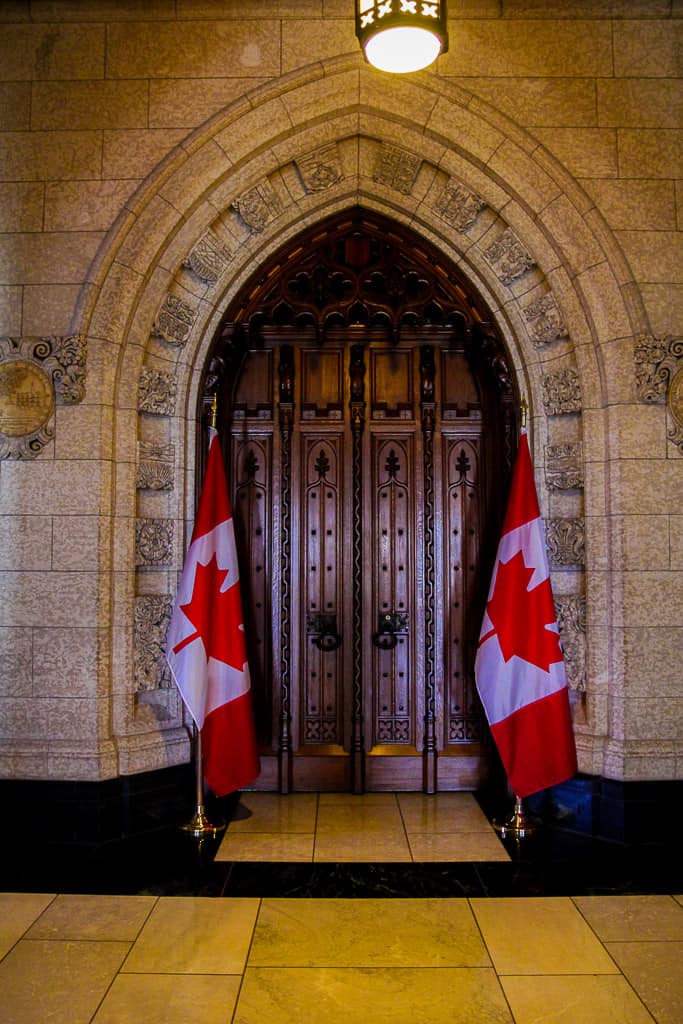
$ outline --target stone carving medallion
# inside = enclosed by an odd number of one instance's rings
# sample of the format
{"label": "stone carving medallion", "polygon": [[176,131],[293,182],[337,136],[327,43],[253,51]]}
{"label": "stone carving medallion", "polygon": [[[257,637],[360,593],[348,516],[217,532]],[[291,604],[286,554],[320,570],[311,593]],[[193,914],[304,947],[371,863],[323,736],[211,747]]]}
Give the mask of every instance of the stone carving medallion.
{"label": "stone carving medallion", "polygon": [[49,379],[42,369],[32,363],[17,358],[0,364],[0,433],[13,438],[35,434],[40,431],[51,417],[54,407],[54,399],[52,385]]}
{"label": "stone carving medallion", "polygon": [[545,446],[545,462],[546,480],[549,490],[554,491],[577,489],[583,488],[582,444],[578,443],[565,443],[565,444]]}
{"label": "stone carving medallion", "polygon": [[580,412],[582,407],[582,398],[578,373],[575,369],[569,368],[553,374],[545,375],[542,380],[543,392],[543,404],[547,415],[559,415]]}
{"label": "stone carving medallion", "polygon": [[382,144],[376,160],[373,176],[374,180],[407,195],[411,193],[421,165],[421,158],[417,155],[390,144]]}
{"label": "stone carving medallion", "polygon": [[172,563],[173,551],[174,521],[169,519],[161,519],[141,518],[136,520],[136,566],[153,566],[166,565]]}
{"label": "stone carving medallion", "polygon": [[535,347],[540,347],[567,337],[568,333],[555,299],[551,293],[547,293],[540,298],[523,309],[523,314],[527,323],[532,343]]}
{"label": "stone carving medallion", "polygon": [[313,152],[297,158],[295,162],[297,168],[306,192],[311,193],[324,191],[329,188],[342,178],[343,174],[338,149],[336,143],[332,143]]}
{"label": "stone carving medallion", "polygon": [[197,243],[183,262],[183,266],[189,269],[199,278],[209,284],[214,284],[219,278],[232,258],[231,254],[224,244],[211,232],[207,232]]}
{"label": "stone carving medallion", "polygon": [[140,376],[138,392],[138,411],[159,415],[174,415],[177,383],[175,376],[170,373],[143,368]]}
{"label": "stone carving medallion", "polygon": [[0,338],[0,458],[34,458],[54,437],[54,421],[53,416],[55,405],[77,404],[85,395],[85,376],[86,344],[80,335],[65,336]]}
{"label": "stone carving medallion", "polygon": [[164,490],[172,490],[174,485],[174,475],[175,445],[163,445],[140,441],[138,445],[138,458],[136,480],[137,489]]}
{"label": "stone carving medallion", "polygon": [[669,386],[667,401],[668,411],[673,424],[668,431],[668,437],[682,453],[683,451],[683,365],[674,375]]}
{"label": "stone carving medallion", "polygon": [[447,223],[462,233],[476,221],[477,217],[486,204],[479,196],[468,190],[455,179],[450,179],[441,193],[434,206],[435,212]]}
{"label": "stone carving medallion", "polygon": [[585,565],[585,530],[583,518],[552,518],[545,521],[546,541],[550,568],[575,568]]}
{"label": "stone carving medallion", "polygon": [[510,285],[535,266],[535,261],[511,229],[507,229],[497,240],[484,251],[483,255],[501,282],[506,285]]}

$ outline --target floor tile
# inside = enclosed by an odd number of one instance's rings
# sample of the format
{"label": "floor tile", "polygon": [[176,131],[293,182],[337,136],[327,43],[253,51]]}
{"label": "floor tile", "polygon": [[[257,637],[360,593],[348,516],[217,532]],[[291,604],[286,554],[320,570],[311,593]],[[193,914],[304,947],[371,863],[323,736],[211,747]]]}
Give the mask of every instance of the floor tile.
{"label": "floor tile", "polygon": [[574,898],[574,902],[599,937],[603,941],[683,940],[683,908],[671,897],[664,895],[617,895],[607,897],[591,896]]}
{"label": "floor tile", "polygon": [[425,862],[509,861],[510,858],[505,848],[493,831],[481,832],[442,833],[433,835],[425,834],[409,834],[409,844],[414,862]]}
{"label": "floor tile", "polygon": [[626,980],[619,975],[587,976],[545,976],[501,977],[501,983],[513,1013],[516,1024],[538,1024],[542,1021],[554,1024],[636,1024],[653,1024],[653,1019]]}
{"label": "floor tile", "polygon": [[8,954],[0,964],[0,1002],[2,1024],[41,1024],[48,1021],[52,1024],[88,1024],[125,958],[130,944],[118,942],[48,941],[22,939]]}
{"label": "floor tile", "polygon": [[420,967],[483,967],[491,964],[467,901],[460,899],[418,899],[414,900],[390,899],[263,899],[249,957],[249,966]]}
{"label": "floor tile", "polygon": [[327,1024],[384,1024],[458,1024],[513,1024],[494,971],[487,969],[360,969],[356,968],[250,969],[246,973],[233,1024],[294,1024],[323,1021]]}
{"label": "floor tile", "polygon": [[[229,824],[228,834],[259,832],[310,833],[314,832],[317,809],[317,794],[309,793],[284,795],[265,793],[247,793],[242,794],[234,817]],[[247,812],[249,816],[243,816]]]}
{"label": "floor tile", "polygon": [[94,939],[128,941],[134,941],[156,902],[156,897],[148,896],[64,895],[59,895],[27,934],[27,938],[52,938],[89,940]]}
{"label": "floor tile", "polygon": [[614,974],[617,969],[570,899],[561,897],[549,898],[475,898],[470,901],[495,967],[499,974]]}
{"label": "floor tile", "polygon": [[239,834],[234,835],[229,832],[224,837],[214,859],[219,862],[228,861],[271,862],[310,862],[313,858],[314,836],[310,834],[263,833]]}
{"label": "floor tile", "polygon": [[227,900],[197,897],[170,897],[159,899],[131,950],[123,969],[125,972],[223,974],[239,974],[243,970],[259,904],[257,899],[233,899]]}
{"label": "floor tile", "polygon": [[93,1020],[93,1024],[190,1024],[196,1021],[206,1024],[224,1024],[231,1020],[241,981],[241,976],[191,975],[118,975]]}
{"label": "floor tile", "polygon": [[319,806],[338,806],[344,804],[357,807],[366,806],[397,806],[397,797],[395,793],[386,792],[355,794],[348,792],[318,793]]}
{"label": "floor tile", "polygon": [[362,834],[369,832],[380,833],[391,831],[405,832],[396,800],[391,803],[359,803],[321,804],[318,813],[316,834],[321,835],[337,832],[350,832],[355,830]]}
{"label": "floor tile", "polygon": [[26,893],[0,893],[0,959],[4,956],[55,898],[54,894]]}
{"label": "floor tile", "polygon": [[399,806],[408,834],[468,831],[479,831],[490,832],[492,827],[472,794],[466,793],[446,793],[431,795],[416,793],[397,794]]}
{"label": "floor tile", "polygon": [[386,829],[375,832],[369,829],[367,833],[356,830],[346,832],[336,831],[316,835],[313,860],[317,862],[356,862],[375,863],[408,862],[412,860],[407,838],[402,829]]}
{"label": "floor tile", "polygon": [[606,947],[623,973],[660,1024],[681,1024],[683,1017],[683,941],[669,942],[606,942]]}

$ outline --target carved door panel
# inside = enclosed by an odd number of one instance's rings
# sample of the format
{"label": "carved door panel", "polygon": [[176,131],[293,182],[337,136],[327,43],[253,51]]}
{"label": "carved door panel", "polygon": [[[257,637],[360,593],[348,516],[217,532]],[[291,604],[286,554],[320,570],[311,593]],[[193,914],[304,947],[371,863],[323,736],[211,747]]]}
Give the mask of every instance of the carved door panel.
{"label": "carved door panel", "polygon": [[247,355],[236,387],[231,414],[230,463],[252,681],[264,769],[257,785],[265,789],[349,790],[452,789],[478,785],[486,769],[486,755],[481,743],[481,719],[472,679],[473,652],[481,614],[480,541],[483,517],[481,401],[465,359],[452,350],[425,344],[419,336],[394,346],[368,332],[354,331],[353,344],[341,333],[320,346],[313,342],[268,340]]}

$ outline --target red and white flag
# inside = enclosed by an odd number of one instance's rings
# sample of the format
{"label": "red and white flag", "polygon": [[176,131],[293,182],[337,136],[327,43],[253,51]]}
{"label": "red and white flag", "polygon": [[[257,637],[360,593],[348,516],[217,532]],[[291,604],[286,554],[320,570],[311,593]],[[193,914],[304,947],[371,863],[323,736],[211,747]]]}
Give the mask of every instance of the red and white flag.
{"label": "red and white flag", "polygon": [[522,430],[505,520],[495,563],[475,661],[475,677],[479,694],[513,792],[520,798],[566,780],[576,772],[577,764],[565,669],[551,587],[543,529],[526,431]]}
{"label": "red and white flag", "polygon": [[206,784],[219,797],[243,788],[258,776],[260,769],[254,726],[233,522],[218,436],[210,427],[208,462],[190,546],[186,556],[167,636],[166,655],[173,677],[184,701],[201,734],[203,769]]}

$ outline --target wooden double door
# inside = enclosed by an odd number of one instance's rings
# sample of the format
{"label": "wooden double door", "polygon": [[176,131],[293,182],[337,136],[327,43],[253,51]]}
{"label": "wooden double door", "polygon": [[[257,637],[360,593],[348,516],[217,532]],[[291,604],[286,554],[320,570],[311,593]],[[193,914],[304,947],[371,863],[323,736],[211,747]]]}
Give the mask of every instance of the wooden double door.
{"label": "wooden double door", "polygon": [[258,785],[262,789],[342,791],[471,789],[483,781],[488,767],[486,732],[473,680],[473,661],[490,568],[484,536],[490,523],[489,496],[498,440],[486,426],[481,389],[463,349],[430,330],[394,343],[368,328],[333,331],[322,346],[310,336],[272,331],[247,350],[234,383],[223,439],[227,444],[252,682],[263,769]]}

